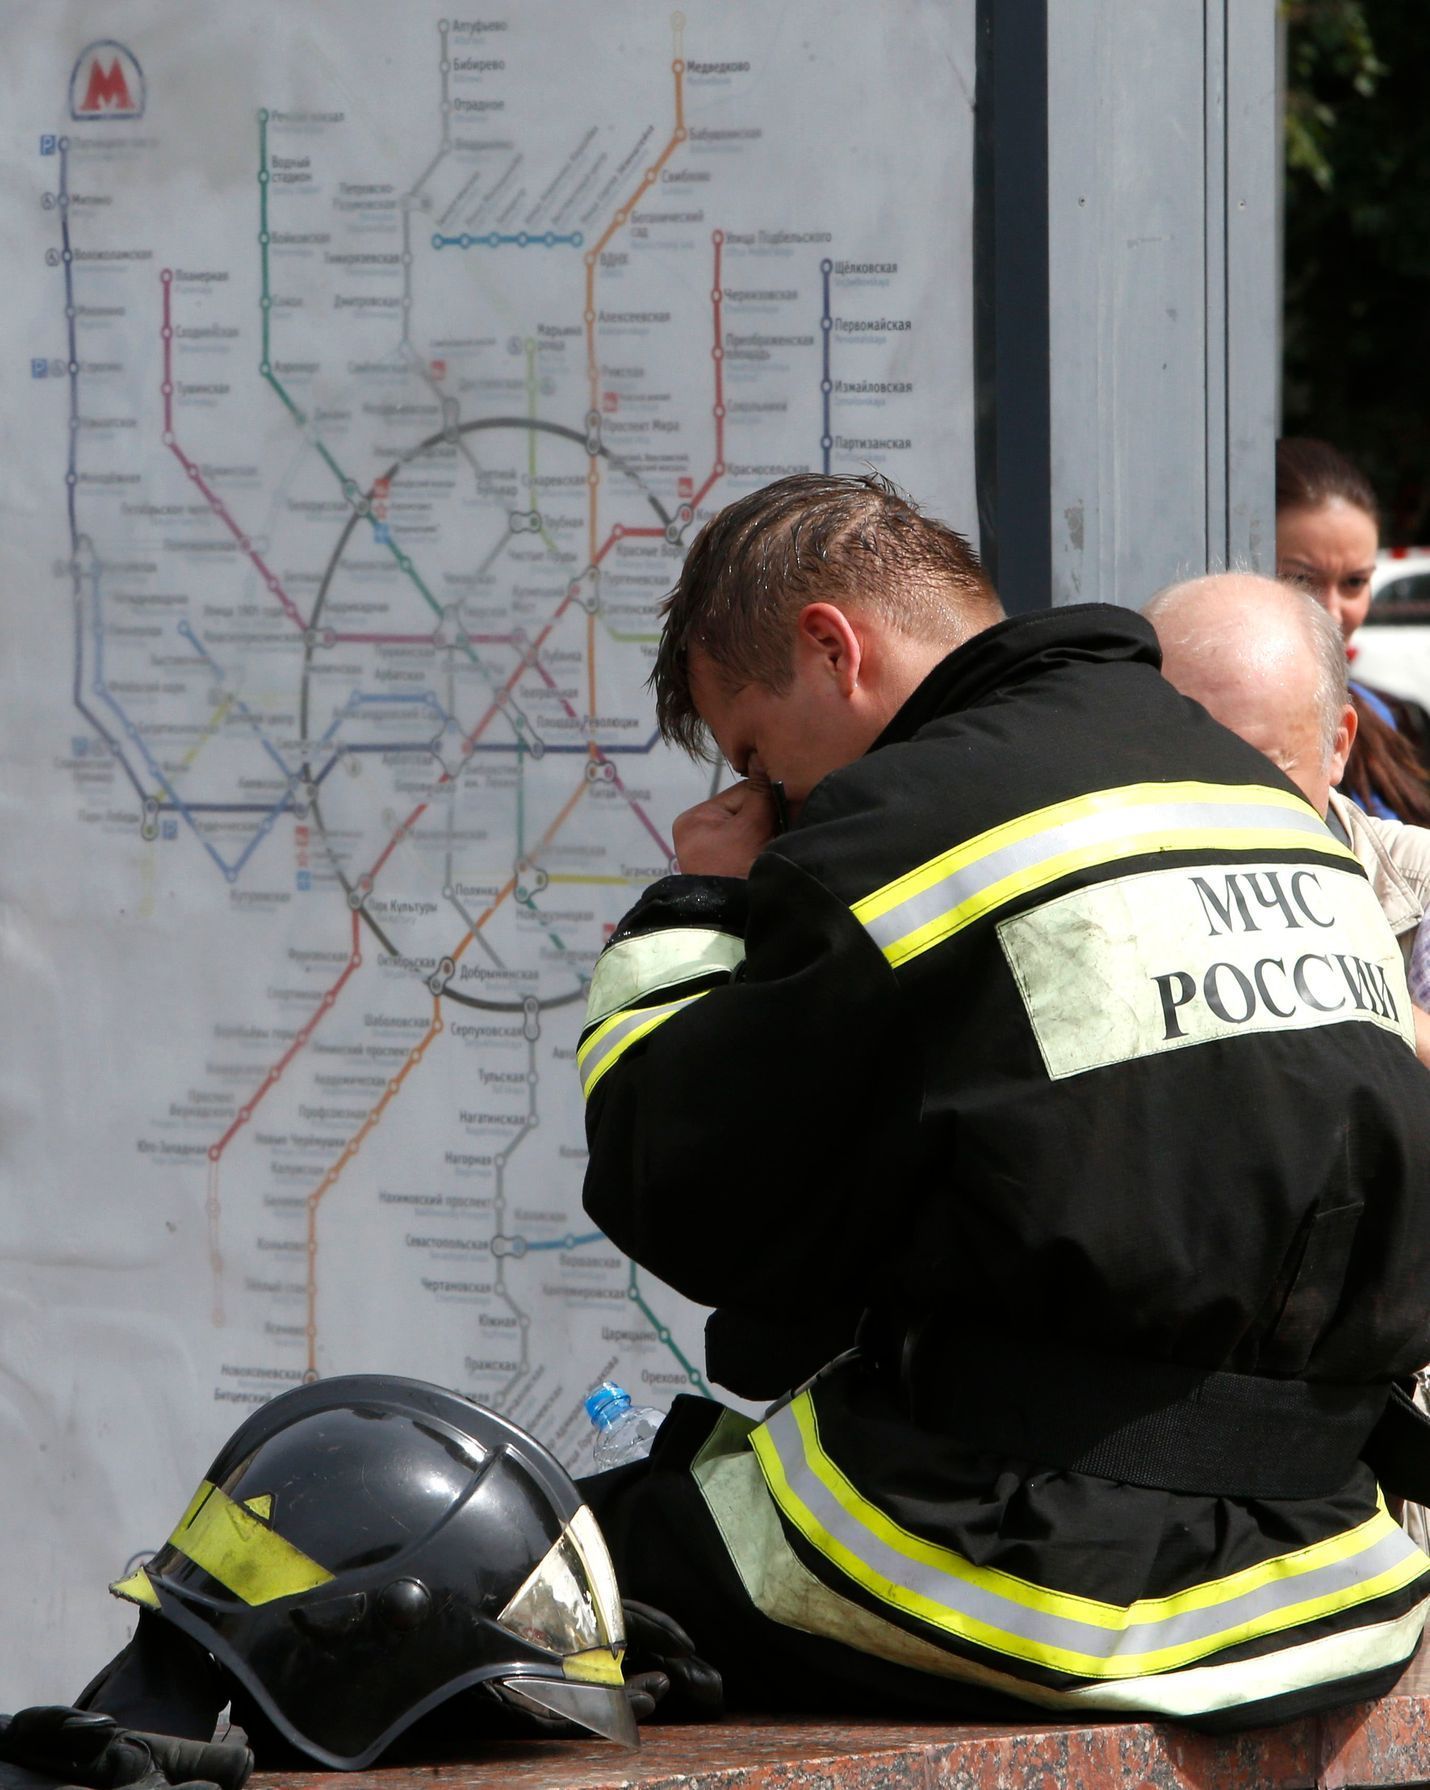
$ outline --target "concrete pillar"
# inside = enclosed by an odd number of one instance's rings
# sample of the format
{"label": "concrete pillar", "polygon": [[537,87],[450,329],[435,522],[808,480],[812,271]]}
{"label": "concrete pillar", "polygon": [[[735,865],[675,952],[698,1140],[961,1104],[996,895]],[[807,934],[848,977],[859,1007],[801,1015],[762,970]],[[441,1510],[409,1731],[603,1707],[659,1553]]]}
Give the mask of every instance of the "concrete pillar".
{"label": "concrete pillar", "polygon": [[1176,578],[1231,564],[1266,570],[1274,559],[1273,458],[1279,363],[1276,179],[1279,150],[1275,0],[978,0],[977,141],[975,159],[976,394],[979,505],[982,545],[1010,611],[1088,600],[1138,607],[1155,589]]}

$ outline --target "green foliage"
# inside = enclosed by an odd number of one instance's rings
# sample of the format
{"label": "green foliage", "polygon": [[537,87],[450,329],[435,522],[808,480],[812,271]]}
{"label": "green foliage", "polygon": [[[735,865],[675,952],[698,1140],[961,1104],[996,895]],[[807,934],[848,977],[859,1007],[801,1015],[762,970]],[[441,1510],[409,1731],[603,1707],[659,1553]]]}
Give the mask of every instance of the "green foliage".
{"label": "green foliage", "polygon": [[1385,69],[1376,52],[1361,0],[1285,0],[1283,11],[1289,23],[1289,75],[1286,114],[1286,158],[1288,170],[1309,176],[1322,190],[1328,190],[1334,182],[1333,136],[1336,120],[1335,108],[1317,95],[1318,84],[1328,73],[1362,98],[1371,98]]}
{"label": "green foliage", "polygon": [[1430,0],[1288,0],[1288,87],[1286,111],[1286,231],[1284,431],[1317,434],[1333,441],[1364,467],[1383,499],[1386,542],[1430,539]]}

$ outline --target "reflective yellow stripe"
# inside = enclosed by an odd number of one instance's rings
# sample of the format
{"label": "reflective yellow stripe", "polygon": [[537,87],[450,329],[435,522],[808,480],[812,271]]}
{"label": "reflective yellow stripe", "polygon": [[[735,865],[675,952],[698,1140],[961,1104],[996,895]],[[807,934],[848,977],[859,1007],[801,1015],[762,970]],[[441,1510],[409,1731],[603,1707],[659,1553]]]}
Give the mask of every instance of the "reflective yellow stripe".
{"label": "reflective yellow stripe", "polygon": [[804,1393],[750,1438],[771,1494],[782,1513],[813,1547],[866,1593],[935,1629],[996,1652],[1081,1678],[1122,1679],[1171,1669],[1263,1635],[1277,1633],[1390,1594],[1430,1571],[1429,1562],[1381,1509],[1350,1531],[1172,1596],[1119,1606],[1054,1591],[995,1569],[978,1567],[955,1551],[910,1534],[855,1489],[821,1446],[812,1398]]}
{"label": "reflective yellow stripe", "polygon": [[732,972],[745,958],[745,945],[739,936],[717,929],[681,925],[630,938],[607,947],[596,963],[588,994],[586,1025],[591,1026],[662,991],[699,977]]}
{"label": "reflective yellow stripe", "polygon": [[904,874],[853,905],[853,912],[895,965],[926,951],[990,912],[1080,870],[1143,855],[1174,852],[1308,850],[1356,864],[1355,855],[1336,841],[1304,800],[1288,792],[1260,786],[1229,786],[1188,782],[1144,784],[1101,790],[1021,816],[963,843]]}
{"label": "reflective yellow stripe", "polygon": [[675,1013],[703,997],[710,990],[703,990],[698,993],[663,1005],[624,1011],[613,1015],[596,1028],[577,1050],[577,1064],[584,1097],[588,1099],[597,1084],[628,1048],[643,1038]]}
{"label": "reflective yellow stripe", "polygon": [[1408,1660],[1419,1640],[1428,1605],[1423,1600],[1393,1619],[1339,1630],[1308,1642],[1289,1635],[1284,1646],[1254,1658],[1189,1666],[1172,1672],[1052,1686],[1020,1676],[1014,1661],[1002,1668],[893,1621],[816,1577],[788,1541],[757,1461],[747,1446],[751,1422],[727,1411],[691,1467],[702,1496],[752,1603],[773,1621],[802,1632],[822,1635],[865,1653],[942,1677],[983,1686],[1058,1712],[1113,1710],[1131,1713],[1184,1716],[1240,1705],[1339,1680]]}
{"label": "reflective yellow stripe", "polygon": [[334,1575],[279,1535],[245,1507],[231,1500],[221,1489],[205,1481],[170,1538],[170,1544],[245,1603],[257,1606],[331,1582]]}
{"label": "reflective yellow stripe", "polygon": [[599,1647],[563,1657],[561,1664],[563,1675],[568,1679],[576,1682],[618,1686],[623,1684],[619,1652],[608,1648]]}

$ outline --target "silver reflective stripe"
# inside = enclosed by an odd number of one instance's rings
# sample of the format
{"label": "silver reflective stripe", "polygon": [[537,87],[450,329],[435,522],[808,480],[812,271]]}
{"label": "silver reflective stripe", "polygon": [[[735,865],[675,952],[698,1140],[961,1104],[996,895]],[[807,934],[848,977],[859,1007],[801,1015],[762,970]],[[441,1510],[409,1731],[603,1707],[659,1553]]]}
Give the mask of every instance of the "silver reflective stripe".
{"label": "silver reflective stripe", "polygon": [[847,1598],[815,1576],[790,1547],[758,1464],[747,1448],[749,1421],[727,1411],[691,1467],[700,1490],[750,1600],[771,1620],[800,1631],[827,1636],[859,1651],[937,1675],[987,1687],[1051,1710],[1103,1710],[1182,1716],[1236,1706],[1347,1678],[1407,1659],[1419,1640],[1428,1607],[1424,1600],[1391,1621],[1349,1628],[1306,1643],[1288,1635],[1288,1646],[1253,1658],[1054,1688],[951,1650],[947,1642],[926,1639]]}
{"label": "silver reflective stripe", "polygon": [[1140,786],[1095,793],[1025,817],[942,855],[855,904],[854,912],[884,952],[896,963],[934,945],[986,913],[1078,869],[1153,852],[1228,849],[1288,849],[1312,843],[1327,855],[1356,860],[1333,840],[1322,821],[1304,802],[1280,791],[1198,785],[1196,799],[1156,800],[1151,793],[1190,786]]}
{"label": "silver reflective stripe", "polygon": [[[797,1412],[801,1405],[813,1416],[806,1395],[768,1420],[763,1429],[776,1453],[790,1499],[772,1486],[776,1502],[798,1529],[857,1584],[937,1628],[1028,1660],[1086,1676],[1123,1676],[1176,1664],[1255,1634],[1268,1633],[1398,1588],[1428,1568],[1424,1557],[1384,1512],[1344,1538],[1333,1538],[1321,1551],[1336,1556],[1299,1571],[1297,1555],[1288,1555],[1264,1584],[1218,1597],[1215,1583],[1174,1600],[1201,1604],[1157,1619],[1132,1619],[1132,1611],[1075,1598],[967,1562],[949,1550],[905,1536],[906,1546],[894,1545],[892,1520],[878,1513],[882,1534],[858,1518],[811,1467]],[[1084,1620],[1060,1612],[1058,1605],[1106,1612],[1107,1621]],[[864,1503],[834,1469],[851,1502]],[[1384,1573],[1397,1581],[1376,1589],[1371,1583]],[[999,1590],[999,1582],[1022,1592],[1016,1597]],[[928,1558],[937,1553],[950,1563],[942,1567]]]}
{"label": "silver reflective stripe", "polygon": [[607,947],[596,963],[588,996],[586,1023],[587,1028],[657,992],[696,978],[734,970],[745,958],[744,940],[718,928],[674,927],[620,941]]}
{"label": "silver reflective stripe", "polygon": [[577,1063],[584,1098],[588,1098],[599,1080],[614,1064],[625,1050],[682,1008],[701,998],[702,992],[669,1003],[625,1011],[609,1017],[577,1050]]}

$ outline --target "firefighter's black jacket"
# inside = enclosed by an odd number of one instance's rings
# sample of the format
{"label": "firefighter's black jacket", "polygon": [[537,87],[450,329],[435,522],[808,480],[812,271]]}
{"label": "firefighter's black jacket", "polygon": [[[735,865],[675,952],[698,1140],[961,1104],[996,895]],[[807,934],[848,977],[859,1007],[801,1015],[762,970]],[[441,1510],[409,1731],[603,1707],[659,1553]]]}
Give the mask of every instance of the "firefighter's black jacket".
{"label": "firefighter's black jacket", "polygon": [[[1430,1083],[1395,1029],[1374,1022],[1372,990],[1316,962],[1302,968],[1311,995],[1343,1002],[1332,1024],[1262,1031],[1263,993],[1246,1022],[1219,1038],[1050,1078],[998,926],[1071,891],[1159,868],[1305,862],[1355,876],[1327,836],[1309,829],[1301,846],[1177,847],[1154,834],[1009,901],[895,968],[853,910],[878,889],[992,830],[1103,789],[1190,783],[1295,791],[1265,760],[1164,683],[1149,628],[1125,611],[1067,609],[998,626],[949,656],[914,694],[867,757],[821,782],[796,828],[761,854],[746,884],[676,877],[654,886],[623,923],[618,940],[688,924],[741,935],[746,953],[736,975],[629,1046],[590,1093],[587,1211],[625,1251],[690,1297],[719,1309],[710,1334],[712,1375],[741,1394],[774,1396],[852,1340],[852,1321],[866,1305],[956,1301],[967,1320],[1117,1344],[1192,1363],[1344,1380],[1416,1369],[1430,1353]],[[1219,932],[1258,928],[1273,959],[1318,931],[1293,905],[1290,929],[1267,882],[1241,878],[1222,922],[1227,880],[1192,895],[1201,937],[1173,940],[1145,975],[1195,975],[1197,1010]],[[1288,1353],[1276,1330],[1291,1263],[1312,1215],[1362,1207],[1351,1248],[1335,1250],[1317,1331]],[[1240,984],[1223,971],[1214,990],[1235,1019],[1248,1005]],[[1262,971],[1272,1006],[1303,1008],[1293,985]],[[710,982],[698,976],[647,997],[657,1007]]]}
{"label": "firefighter's black jacket", "polygon": [[[1401,961],[1359,868],[1280,772],[1163,682],[1152,630],[1128,612],[1095,606],[1006,621],[953,652],[916,690],[866,757],[820,782],[794,829],[760,853],[747,883],[673,876],[646,892],[599,963],[579,1059],[588,1101],[587,1211],[621,1248],[688,1296],[715,1308],[707,1335],[711,1377],[751,1398],[776,1396],[852,1342],[860,1314],[872,1311],[897,1350],[906,1326],[948,1344],[1042,1349],[1053,1381],[1062,1344],[1133,1360],[1357,1387],[1411,1372],[1430,1358],[1430,1086],[1414,1055]],[[1087,1506],[1086,1485],[1029,1517],[1043,1551],[1010,1515],[991,1551],[1033,1581],[1130,1605],[1268,1558],[1288,1536],[1327,1547],[1375,1510],[1372,1477],[1362,1469],[1345,1501],[1303,1500],[1298,1521],[1230,1518],[1217,1498],[1118,1517],[1140,1566],[1093,1567],[1071,1510]],[[859,1403],[818,1385],[809,1423],[848,1438],[840,1467],[906,1525],[976,1554],[968,1526],[922,1486],[910,1520],[850,1411]],[[815,1571],[837,1555],[783,1501],[778,1463],[760,1454],[771,1492]],[[1379,1618],[1402,1620],[1421,1593],[1408,1555]],[[1075,1539],[1049,1563],[1047,1528],[1060,1525]],[[1201,1540],[1166,1554],[1166,1523]],[[997,1476],[963,1463],[947,1483]]]}

